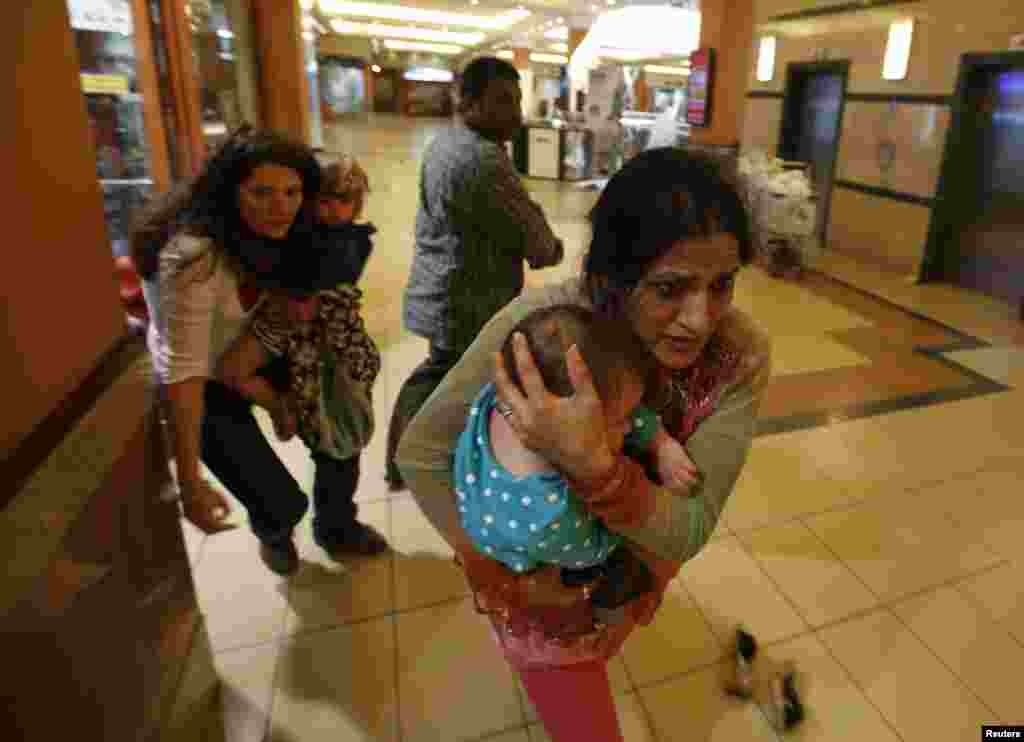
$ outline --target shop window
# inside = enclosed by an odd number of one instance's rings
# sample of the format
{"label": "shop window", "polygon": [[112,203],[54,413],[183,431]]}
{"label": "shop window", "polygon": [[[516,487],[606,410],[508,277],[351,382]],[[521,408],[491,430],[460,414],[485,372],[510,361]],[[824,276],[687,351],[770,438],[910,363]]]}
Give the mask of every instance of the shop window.
{"label": "shop window", "polygon": [[252,42],[253,37],[248,0],[187,0],[185,10],[191,32],[191,48],[198,81],[202,135],[208,152],[216,148],[230,132],[244,122],[259,124],[256,90],[255,61]]}
{"label": "shop window", "polygon": [[96,158],[96,170],[103,192],[106,223],[114,254],[119,256],[128,254],[128,237],[133,214],[146,200],[154,186],[154,158],[161,158],[166,168],[167,152],[154,152],[146,124],[143,97],[150,92],[141,90],[135,35],[137,27],[129,0],[68,0],[69,12],[80,61],[81,81]]}

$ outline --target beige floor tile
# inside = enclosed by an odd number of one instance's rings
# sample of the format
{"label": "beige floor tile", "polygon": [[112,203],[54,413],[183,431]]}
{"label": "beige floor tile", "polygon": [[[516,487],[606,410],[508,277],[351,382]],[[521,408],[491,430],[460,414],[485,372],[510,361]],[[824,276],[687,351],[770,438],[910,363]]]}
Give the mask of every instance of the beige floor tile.
{"label": "beige floor tile", "polygon": [[820,631],[819,636],[870,700],[904,740],[934,740],[963,742],[978,738],[981,725],[991,721],[991,715],[974,696],[897,618],[887,611],[880,611]]}
{"label": "beige floor tile", "polygon": [[793,603],[811,626],[820,626],[875,607],[878,600],[801,521],[736,534],[769,576]]}
{"label": "beige floor tile", "polygon": [[281,652],[281,644],[275,641],[263,645],[218,653],[214,659],[216,669],[221,681],[221,696],[225,742],[263,742],[269,724],[275,671]]}
{"label": "beige floor tile", "polygon": [[410,496],[403,496],[392,499],[392,544],[395,554],[395,577],[396,593],[395,600],[397,611],[436,603],[468,594],[468,588],[461,571],[452,561],[453,551],[431,525]]}
{"label": "beige floor tile", "polygon": [[755,661],[755,699],[769,719],[774,719],[773,707],[770,701],[772,681],[790,664],[796,671],[796,685],[806,716],[802,723],[784,736],[807,742],[858,740],[877,742],[897,742],[899,738],[878,711],[864,695],[816,636],[806,636],[762,648]]}
{"label": "beige floor tile", "polygon": [[731,642],[736,625],[742,624],[763,642],[772,642],[807,632],[808,627],[735,538],[728,538],[708,545],[703,552],[686,564],[680,574],[680,582],[695,599],[719,640],[726,646]]}
{"label": "beige floor tile", "polygon": [[725,671],[724,665],[704,669],[666,683],[638,690],[638,694],[651,719],[656,738],[661,742],[732,742],[736,740],[758,740],[764,742],[777,742],[778,739],[758,705],[731,697],[721,689]]}
{"label": "beige floor tile", "polygon": [[720,643],[708,626],[706,620],[685,590],[673,586],[668,590],[652,624],[637,628],[623,646],[622,657],[636,686],[644,687],[716,662],[723,656]]}
{"label": "beige floor tile", "polygon": [[804,514],[822,512],[857,501],[848,487],[825,476],[815,465],[813,446],[806,448],[799,445],[801,436],[795,434],[755,440],[740,478],[724,509],[722,518],[730,529],[734,531],[782,522]]}
{"label": "beige floor tile", "polygon": [[475,612],[469,599],[397,615],[400,715],[404,742],[421,742],[474,740],[487,734],[525,724],[512,671],[499,653],[488,626]]}
{"label": "beige floor tile", "polygon": [[866,365],[870,363],[869,359],[825,335],[802,334],[798,335],[784,335],[772,334],[772,375],[779,376],[794,374],[804,374],[844,367]]}
{"label": "beige floor tile", "polygon": [[274,742],[369,742],[396,740],[398,719],[395,676],[395,650],[393,617],[387,617],[296,638],[285,644],[277,675],[270,740]]}
{"label": "beige floor tile", "polygon": [[996,552],[1005,557],[1024,558],[1024,500],[1020,497],[1021,483],[1024,478],[1024,468],[1018,463],[1016,467],[994,468],[979,472],[969,477],[946,483],[927,494],[931,498],[943,504],[952,517],[970,538],[983,542]]}
{"label": "beige floor tile", "polygon": [[975,350],[946,353],[947,357],[956,362],[979,373],[988,378],[1006,385],[1017,387],[1024,384],[1024,348],[1014,347],[992,347]]}
{"label": "beige floor tile", "polygon": [[496,735],[484,738],[479,742],[531,742],[530,734],[526,728],[522,728],[500,733]]}
{"label": "beige floor tile", "polygon": [[[609,681],[612,692],[617,696],[631,692],[633,688],[621,655],[609,659],[608,667]],[[517,675],[516,683],[528,724],[539,720],[536,710]]]}
{"label": "beige floor tile", "polygon": [[1014,636],[1024,645],[1024,562],[1015,561],[959,582],[957,587]]}
{"label": "beige floor tile", "polygon": [[[639,699],[634,693],[620,694],[615,697],[615,704],[623,739],[627,742],[652,742],[656,739],[651,729]],[[541,724],[533,724],[528,729],[530,737],[530,742],[551,742],[551,739]]]}
{"label": "beige floor tile", "polygon": [[206,538],[202,560],[193,574],[201,608],[205,616],[212,644],[217,651],[266,643],[279,638],[284,630],[287,607],[285,596],[287,589],[286,581],[268,570],[259,558],[257,540],[249,531],[241,528]]}
{"label": "beige floor tile", "polygon": [[[302,564],[300,572],[289,580],[287,596],[289,607],[286,631],[291,634],[326,628],[388,613],[394,610],[393,587],[393,558],[390,553],[370,558],[350,558],[341,563],[331,560],[323,550],[314,543],[308,518],[298,529],[296,542]],[[361,521],[376,528],[386,538],[390,539],[390,502],[384,501],[361,504],[359,515]]]}
{"label": "beige floor tile", "polygon": [[1003,723],[1019,723],[1024,721],[1024,705],[1021,694],[1020,671],[1024,664],[1024,648],[979,608],[954,588],[943,588],[892,606],[893,610],[910,628],[975,694]]}
{"label": "beige floor tile", "polygon": [[887,601],[955,579],[998,563],[1001,558],[982,544],[974,540],[954,523],[941,508],[932,506],[926,493],[894,495],[890,498],[874,498],[849,509],[806,518],[809,527],[881,600]]}
{"label": "beige floor tile", "polygon": [[195,569],[201,559],[203,545],[206,535],[184,518],[180,520],[182,531],[183,539],[188,557],[193,569]]}

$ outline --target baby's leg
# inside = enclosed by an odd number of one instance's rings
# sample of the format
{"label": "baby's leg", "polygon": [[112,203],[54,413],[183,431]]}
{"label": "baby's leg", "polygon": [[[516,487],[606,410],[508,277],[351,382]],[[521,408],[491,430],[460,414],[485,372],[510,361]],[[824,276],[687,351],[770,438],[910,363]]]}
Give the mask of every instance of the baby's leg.
{"label": "baby's leg", "polygon": [[222,381],[254,403],[266,409],[270,413],[278,440],[286,441],[295,435],[296,428],[296,418],[290,407],[287,394],[278,392],[267,379],[256,373],[273,358],[257,337],[249,332],[245,332],[223,356],[220,365],[220,374]]}

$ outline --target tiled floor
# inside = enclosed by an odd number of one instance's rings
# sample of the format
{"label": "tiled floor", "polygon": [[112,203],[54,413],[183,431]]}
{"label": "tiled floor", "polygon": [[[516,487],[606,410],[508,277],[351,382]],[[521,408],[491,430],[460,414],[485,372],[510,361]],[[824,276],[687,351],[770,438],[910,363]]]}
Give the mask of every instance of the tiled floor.
{"label": "tiled floor", "polygon": [[[781,283],[752,268],[742,277],[737,299],[776,338],[775,373],[765,404],[762,431],[712,544],[682,570],[653,625],[634,634],[610,668],[626,740],[777,740],[763,710],[767,678],[783,661],[795,661],[809,715],[795,739],[868,741],[976,741],[982,722],[1024,723],[1019,671],[1024,665],[1024,457],[1024,391],[1024,331],[1007,306],[948,287],[914,286],[870,271],[834,255],[821,266],[842,283],[814,273],[801,283]],[[418,156],[434,124],[402,128],[392,118],[331,128],[328,145],[363,158],[374,187],[368,214],[381,231],[365,280],[368,322],[385,355],[376,395],[379,432],[365,456],[360,495],[362,517],[389,536],[394,556],[334,565],[312,543],[306,522],[300,531],[301,574],[286,582],[267,572],[257,557],[255,540],[244,528],[204,540],[186,524],[186,535],[224,689],[225,723],[231,742],[346,742],[353,740],[539,742],[548,738],[471,605],[447,549],[406,494],[390,496],[382,482],[384,426],[399,385],[424,352],[424,343],[405,334],[400,327],[401,292],[410,264]],[[531,284],[572,274],[587,237],[582,218],[595,196],[565,185],[531,182],[530,186],[571,248],[566,266],[529,276]],[[722,694],[725,648],[735,624],[744,623],[762,642],[758,696],[752,704]],[[311,483],[312,467],[300,443],[275,444],[305,487]]]}

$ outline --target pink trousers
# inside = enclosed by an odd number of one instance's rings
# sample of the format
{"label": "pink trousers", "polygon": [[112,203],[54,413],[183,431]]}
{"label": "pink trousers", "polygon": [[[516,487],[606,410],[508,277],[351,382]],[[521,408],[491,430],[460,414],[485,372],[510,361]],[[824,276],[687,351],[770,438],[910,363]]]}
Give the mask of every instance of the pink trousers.
{"label": "pink trousers", "polygon": [[608,628],[595,639],[580,641],[570,646],[554,645],[537,632],[521,637],[508,636],[500,625],[493,625],[494,635],[506,659],[517,672],[552,742],[623,742],[607,672],[607,660],[618,652],[635,625],[631,619],[622,624]]}

